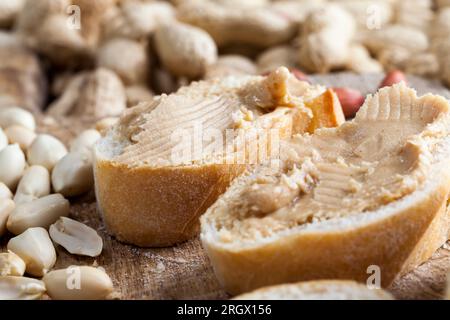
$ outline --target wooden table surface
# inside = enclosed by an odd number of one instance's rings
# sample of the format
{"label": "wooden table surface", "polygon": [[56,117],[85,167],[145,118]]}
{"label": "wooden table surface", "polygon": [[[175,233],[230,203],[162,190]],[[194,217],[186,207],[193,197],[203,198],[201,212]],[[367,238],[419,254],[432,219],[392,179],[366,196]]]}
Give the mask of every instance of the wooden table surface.
{"label": "wooden table surface", "polygon": [[[103,239],[104,243],[103,253],[97,258],[89,258],[70,255],[62,248],[57,248],[58,259],[55,268],[61,268],[73,265],[97,265],[103,267],[113,280],[116,290],[123,299],[221,299],[229,297],[221,288],[215,277],[211,266],[206,255],[202,249],[199,240],[195,239],[174,247],[157,249],[149,248],[139,248],[121,243],[108,235],[97,211],[94,194],[92,193],[78,199],[72,200],[71,217],[83,222],[97,230]],[[444,289],[446,272],[450,269],[450,241],[437,251],[431,259],[411,272],[398,279],[388,288],[398,299],[436,299],[440,297]],[[365,93],[374,92],[383,75],[366,75],[362,76],[346,73],[316,76],[312,77],[315,82],[331,86],[348,86],[356,88]],[[450,92],[438,83],[410,76],[409,81],[411,86],[417,89],[420,94],[431,92],[440,94],[450,98]],[[78,126],[71,122],[60,121],[46,126],[46,130],[67,141],[76,133]],[[1,239],[0,246],[4,250],[8,237]]]}

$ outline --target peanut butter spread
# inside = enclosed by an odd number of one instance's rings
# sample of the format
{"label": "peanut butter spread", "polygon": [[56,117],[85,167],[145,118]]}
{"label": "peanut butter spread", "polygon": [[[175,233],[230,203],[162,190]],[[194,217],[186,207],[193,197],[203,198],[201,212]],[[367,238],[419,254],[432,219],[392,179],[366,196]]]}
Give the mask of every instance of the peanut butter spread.
{"label": "peanut butter spread", "polygon": [[302,225],[371,211],[401,198],[417,190],[422,184],[435,160],[432,155],[448,131],[448,104],[445,99],[429,95],[417,98],[415,91],[401,84],[393,87],[381,89],[376,95],[369,96],[354,120],[346,123],[337,128],[321,129],[310,135],[298,135],[283,144],[281,153],[282,159],[279,167],[261,167],[246,177],[240,178],[217,204],[218,210],[209,211],[223,241],[249,240],[273,235],[274,233]]}
{"label": "peanut butter spread", "polygon": [[[155,166],[203,163],[208,160],[222,158],[224,148],[215,149],[207,146],[214,141],[216,147],[219,140],[220,147],[235,143],[237,133],[232,133],[232,139],[225,139],[225,130],[230,129],[242,129],[259,128],[264,129],[288,127],[298,132],[308,129],[308,121],[303,128],[293,128],[292,119],[295,117],[307,120],[313,117],[311,110],[304,106],[304,102],[313,99],[325,91],[322,86],[314,86],[294,78],[286,68],[281,67],[265,77],[259,76],[251,76],[231,77],[197,82],[180,89],[175,94],[159,96],[149,103],[141,104],[126,111],[109,135],[111,140],[117,146],[111,158],[115,161],[126,164],[131,167],[144,165]],[[186,162],[172,160],[173,151],[184,149],[192,150],[192,157]],[[200,140],[200,151],[195,149]]]}

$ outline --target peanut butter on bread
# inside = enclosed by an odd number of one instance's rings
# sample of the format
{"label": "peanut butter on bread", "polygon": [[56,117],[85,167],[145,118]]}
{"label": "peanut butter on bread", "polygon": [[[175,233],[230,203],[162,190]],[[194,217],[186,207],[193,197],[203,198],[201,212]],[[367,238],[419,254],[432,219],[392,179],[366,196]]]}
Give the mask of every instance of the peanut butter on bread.
{"label": "peanut butter on bread", "polygon": [[[120,119],[97,145],[95,171],[97,198],[109,230],[121,240],[143,246],[167,246],[186,240],[197,234],[199,227],[198,217],[223,193],[233,179],[255,164],[274,158],[278,161],[279,141],[290,137],[296,133],[304,133],[311,129],[316,103],[305,104],[325,93],[324,87],[297,80],[286,68],[282,67],[265,76],[235,76],[192,83],[173,94],[156,97],[151,101],[126,110]],[[314,120],[317,126],[334,126],[343,121],[342,110],[338,104],[327,108],[328,99],[316,107],[324,110],[316,115],[339,120],[335,121]]]}
{"label": "peanut butter on bread", "polygon": [[229,292],[238,293],[273,284],[314,279],[352,279],[365,282],[367,266],[374,265],[381,267],[383,285],[389,284],[395,276],[425,260],[447,239],[448,225],[445,208],[450,188],[450,171],[448,164],[450,157],[450,113],[448,101],[442,97],[430,95],[419,97],[402,83],[382,89],[367,98],[365,103],[353,120],[335,128],[318,129],[312,135],[296,135],[292,139],[281,142],[281,163],[279,167],[264,165],[235,180],[226,193],[217,200],[202,217],[202,230],[201,237],[219,279]]}

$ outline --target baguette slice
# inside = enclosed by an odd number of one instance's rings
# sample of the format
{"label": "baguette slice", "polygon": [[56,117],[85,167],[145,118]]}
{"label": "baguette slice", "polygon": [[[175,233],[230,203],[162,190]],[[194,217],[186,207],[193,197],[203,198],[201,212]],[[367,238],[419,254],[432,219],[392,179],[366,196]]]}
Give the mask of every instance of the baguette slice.
{"label": "baguette slice", "polygon": [[[169,246],[186,240],[198,234],[199,226],[198,218],[225,190],[233,179],[239,175],[249,166],[273,157],[278,150],[276,142],[297,132],[307,132],[311,127],[314,104],[307,106],[303,103],[323,94],[325,89],[298,80],[282,67],[265,77],[259,76],[231,77],[198,82],[182,88],[174,94],[156,97],[150,103],[139,105],[126,111],[118,122],[96,146],[94,168],[98,203],[109,231],[122,241],[142,246]],[[345,121],[340,105],[326,107],[334,112],[322,116]],[[249,143],[256,141],[250,133],[255,131],[267,133],[268,139],[259,139],[256,148],[246,148]],[[204,137],[208,132],[213,134],[214,139]],[[212,140],[218,148],[208,148]],[[324,119],[321,123],[332,123]],[[239,149],[244,144],[244,150]]]}
{"label": "baguette slice", "polygon": [[348,280],[319,280],[313,281],[301,282],[293,284],[286,284],[267,287],[243,294],[235,297],[234,300],[393,300],[392,295],[382,289],[369,289],[366,285]]}
{"label": "baguette slice", "polygon": [[379,266],[382,287],[388,286],[396,276],[410,270],[427,259],[446,241],[449,228],[449,217],[445,210],[450,186],[450,118],[448,100],[431,94],[418,98],[414,90],[407,88],[403,83],[382,89],[373,96],[369,96],[355,118],[337,128],[319,129],[312,135],[296,136],[281,146],[282,163],[279,167],[263,166],[235,180],[231,186],[201,218],[201,239],[219,280],[228,292],[237,294],[268,285],[320,279],[350,279],[365,282]]}

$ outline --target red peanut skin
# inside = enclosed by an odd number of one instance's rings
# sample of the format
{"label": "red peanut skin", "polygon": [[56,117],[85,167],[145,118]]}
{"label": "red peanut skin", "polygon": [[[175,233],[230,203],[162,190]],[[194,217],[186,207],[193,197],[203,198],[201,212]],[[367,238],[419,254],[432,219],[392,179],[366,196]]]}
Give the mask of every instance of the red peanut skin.
{"label": "red peanut skin", "polygon": [[404,81],[406,85],[407,83],[406,75],[401,71],[397,70],[393,70],[393,71],[388,72],[382,81],[379,86],[379,88],[382,88],[387,86],[391,86],[402,81]]}
{"label": "red peanut skin", "polygon": [[365,101],[365,97],[357,90],[352,88],[342,87],[334,87],[333,90],[337,95],[342,107],[344,114],[346,118],[350,118],[354,117],[356,113]]}

